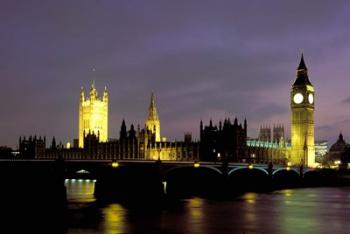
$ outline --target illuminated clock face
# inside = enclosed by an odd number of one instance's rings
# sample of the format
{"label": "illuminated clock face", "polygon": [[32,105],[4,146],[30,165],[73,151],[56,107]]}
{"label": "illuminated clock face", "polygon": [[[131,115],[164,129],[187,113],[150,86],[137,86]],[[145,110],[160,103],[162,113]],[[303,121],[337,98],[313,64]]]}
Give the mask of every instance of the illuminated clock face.
{"label": "illuminated clock face", "polygon": [[308,101],[311,105],[314,101],[314,98],[313,94],[310,93],[308,96]]}
{"label": "illuminated clock face", "polygon": [[304,98],[302,94],[300,93],[296,93],[293,98],[294,103],[298,104],[302,103]]}

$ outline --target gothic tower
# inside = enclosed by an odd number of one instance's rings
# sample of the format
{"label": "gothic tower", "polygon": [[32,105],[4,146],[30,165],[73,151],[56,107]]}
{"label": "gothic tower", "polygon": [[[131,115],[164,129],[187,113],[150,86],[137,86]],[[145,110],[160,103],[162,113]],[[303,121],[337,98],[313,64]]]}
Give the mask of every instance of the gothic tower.
{"label": "gothic tower", "polygon": [[155,138],[156,142],[160,142],[161,141],[160,134],[160,123],[159,119],[155,102],[154,94],[152,92],[151,96],[151,100],[150,105],[148,111],[148,117],[147,117],[145,125],[146,125],[146,129],[150,130],[154,135],[155,133]]}
{"label": "gothic tower", "polygon": [[290,162],[295,165],[302,165],[311,167],[314,166],[315,160],[314,137],[314,88],[309,80],[308,75],[308,70],[305,64],[304,59],[302,54],[300,63],[297,69],[297,77],[292,86],[291,93],[291,157]]}
{"label": "gothic tower", "polygon": [[85,96],[83,86],[80,93],[79,114],[79,147],[84,147],[84,136],[88,134],[89,132],[99,136],[99,141],[104,142],[108,141],[108,92],[106,87],[105,87],[102,98],[99,98],[97,91],[93,82],[90,89],[90,97],[85,100]]}

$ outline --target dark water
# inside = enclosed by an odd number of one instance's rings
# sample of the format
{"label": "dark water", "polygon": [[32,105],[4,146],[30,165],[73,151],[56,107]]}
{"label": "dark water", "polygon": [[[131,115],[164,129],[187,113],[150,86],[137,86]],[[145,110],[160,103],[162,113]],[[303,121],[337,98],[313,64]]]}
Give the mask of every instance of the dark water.
{"label": "dark water", "polygon": [[346,187],[336,188],[313,188],[285,190],[262,194],[252,193],[246,193],[241,196],[232,198],[228,201],[216,201],[195,197],[175,202],[165,202],[159,207],[155,204],[148,204],[144,206],[132,207],[119,203],[98,204],[93,197],[94,181],[76,181],[66,181],[69,205],[68,220],[68,233],[188,233],[310,233],[350,233],[350,188]]}

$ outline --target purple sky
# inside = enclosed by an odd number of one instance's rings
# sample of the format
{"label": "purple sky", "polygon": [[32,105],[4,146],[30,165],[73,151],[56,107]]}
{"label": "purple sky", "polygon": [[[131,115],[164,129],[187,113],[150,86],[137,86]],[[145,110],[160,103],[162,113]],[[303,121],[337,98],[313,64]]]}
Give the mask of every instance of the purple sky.
{"label": "purple sky", "polygon": [[106,84],[110,92],[109,137],[115,138],[119,132],[121,122],[124,117],[129,125],[133,123],[144,125],[151,92],[155,92],[161,124],[161,133],[169,139],[183,139],[183,132],[191,132],[197,138],[200,118],[206,123],[211,117],[215,122],[226,117],[238,117],[241,121],[245,116],[248,121],[248,135],[255,138],[258,128],[261,124],[283,123],[289,135],[290,124],[289,93],[300,57],[300,52],[303,48],[310,79],[316,90],[316,110],[315,115],[316,139],[328,139],[332,144],[341,130],[346,140],[350,141],[350,29],[350,1],[309,1],[301,0],[285,1],[208,1],[120,0],[114,1],[92,0],[28,1],[2,0],[0,4],[0,104],[1,108],[0,135],[0,144],[16,147],[19,135],[39,134],[47,136],[50,141],[52,136],[65,143],[77,137],[79,92],[81,85],[87,89],[93,79],[100,93]]}

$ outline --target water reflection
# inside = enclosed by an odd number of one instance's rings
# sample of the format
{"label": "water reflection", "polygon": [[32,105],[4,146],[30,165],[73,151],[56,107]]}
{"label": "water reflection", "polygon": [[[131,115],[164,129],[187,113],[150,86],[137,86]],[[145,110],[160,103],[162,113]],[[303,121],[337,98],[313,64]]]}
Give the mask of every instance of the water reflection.
{"label": "water reflection", "polygon": [[207,205],[204,205],[205,201],[204,199],[197,197],[193,197],[195,198],[188,199],[187,202],[186,206],[187,210],[186,211],[188,214],[188,221],[189,225],[187,225],[188,229],[187,228],[187,232],[192,233],[203,233],[204,226],[205,222],[204,218],[205,214],[203,209]]}
{"label": "water reflection", "polygon": [[105,233],[111,234],[122,233],[127,233],[126,224],[127,223],[126,216],[127,213],[125,208],[123,208],[120,204],[116,204],[114,203],[102,209],[102,212],[104,216],[104,227]]}
{"label": "water reflection", "polygon": [[247,192],[249,193],[245,193],[243,196],[243,199],[249,204],[254,204],[256,203],[257,195],[258,194],[251,192]]}
{"label": "water reflection", "polygon": [[350,228],[350,188],[316,188],[285,190],[278,191],[271,193],[246,193],[239,197],[234,197],[230,200],[218,201],[195,197],[178,201],[161,201],[157,204],[148,204],[147,208],[140,206],[136,207],[115,202],[104,204],[97,203],[93,195],[94,181],[75,181],[74,183],[66,181],[69,204],[69,233],[283,233],[346,233]]}

